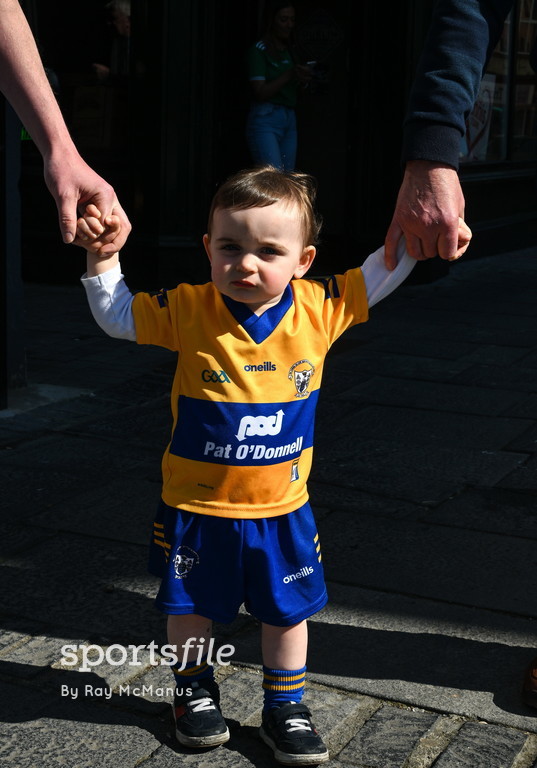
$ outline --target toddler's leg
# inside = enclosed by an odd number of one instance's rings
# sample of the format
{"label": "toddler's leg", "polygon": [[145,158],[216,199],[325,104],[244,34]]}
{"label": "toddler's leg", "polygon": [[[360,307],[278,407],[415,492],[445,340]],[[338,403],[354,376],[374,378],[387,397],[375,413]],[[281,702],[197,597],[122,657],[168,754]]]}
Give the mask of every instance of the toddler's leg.
{"label": "toddler's leg", "polygon": [[219,690],[214,678],[214,669],[207,661],[207,651],[212,632],[212,621],[197,614],[168,615],[168,643],[174,647],[178,660],[178,665],[172,669],[176,683],[176,694],[174,704],[174,713],[176,724],[176,736],[181,744],[191,747],[203,747],[216,746],[229,740],[229,731],[219,708]]}
{"label": "toddler's leg", "polygon": [[260,731],[261,738],[273,749],[276,760],[286,765],[314,765],[329,760],[329,753],[311,720],[311,714],[307,706],[301,703],[305,682],[308,635],[306,620],[292,626],[280,627],[266,624],[262,624],[262,640],[264,704],[262,723]]}
{"label": "toddler's leg", "polygon": [[308,635],[307,623],[305,620],[297,624],[286,627],[279,627],[266,624],[262,624],[262,656],[264,665],[271,668],[286,669],[292,670],[305,667],[307,655]]}

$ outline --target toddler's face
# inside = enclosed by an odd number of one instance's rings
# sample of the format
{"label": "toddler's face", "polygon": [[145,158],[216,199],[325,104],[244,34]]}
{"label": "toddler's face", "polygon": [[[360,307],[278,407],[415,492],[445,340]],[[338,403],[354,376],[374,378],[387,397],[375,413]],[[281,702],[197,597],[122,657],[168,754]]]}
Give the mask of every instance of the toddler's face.
{"label": "toddler's face", "polygon": [[302,226],[298,206],[285,200],[265,207],[255,207],[242,210],[216,209],[213,216],[211,237],[204,235],[204,242],[212,267],[211,274],[213,282],[221,293],[233,299],[247,304],[254,313],[260,314],[273,305],[278,303],[286,287],[293,277],[301,277],[307,272],[315,255],[315,246],[304,246]]}

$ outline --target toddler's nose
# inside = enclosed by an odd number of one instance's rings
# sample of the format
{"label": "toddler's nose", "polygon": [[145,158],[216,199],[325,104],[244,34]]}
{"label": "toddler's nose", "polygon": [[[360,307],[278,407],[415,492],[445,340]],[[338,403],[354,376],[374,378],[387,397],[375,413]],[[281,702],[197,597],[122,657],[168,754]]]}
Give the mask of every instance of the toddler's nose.
{"label": "toddler's nose", "polygon": [[237,266],[240,271],[247,272],[252,272],[256,270],[255,263],[255,258],[253,254],[249,253],[245,253],[240,260]]}

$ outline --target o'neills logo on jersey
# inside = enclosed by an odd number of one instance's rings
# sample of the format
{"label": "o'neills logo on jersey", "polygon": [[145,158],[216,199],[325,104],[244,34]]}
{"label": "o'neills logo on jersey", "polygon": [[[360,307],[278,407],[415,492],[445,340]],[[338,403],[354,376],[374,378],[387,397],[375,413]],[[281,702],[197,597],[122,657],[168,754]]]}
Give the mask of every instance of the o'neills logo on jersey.
{"label": "o'neills logo on jersey", "polygon": [[287,575],[283,578],[283,582],[287,584],[289,583],[311,575],[314,571],[313,566],[306,566],[302,568],[298,572],[293,574]]}
{"label": "o'neills logo on jersey", "polygon": [[276,370],[276,365],[270,361],[266,361],[260,364],[250,364],[244,366],[244,371],[249,372],[271,372]]}
{"label": "o'neills logo on jersey", "polygon": [[311,379],[315,372],[315,367],[308,359],[303,359],[293,364],[290,369],[288,374],[288,378],[293,381],[296,389],[296,393],[295,397],[306,397],[310,394],[308,390],[311,380]]}

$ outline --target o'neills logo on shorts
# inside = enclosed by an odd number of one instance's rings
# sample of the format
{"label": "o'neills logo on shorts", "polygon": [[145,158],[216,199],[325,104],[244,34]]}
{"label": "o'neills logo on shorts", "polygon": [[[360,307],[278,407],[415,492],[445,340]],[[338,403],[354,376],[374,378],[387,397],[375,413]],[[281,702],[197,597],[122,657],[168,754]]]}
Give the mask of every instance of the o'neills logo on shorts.
{"label": "o'neills logo on shorts", "polygon": [[287,575],[283,578],[283,582],[287,584],[310,575],[314,572],[314,568],[311,566],[306,566],[301,568],[299,572],[293,574]]}

